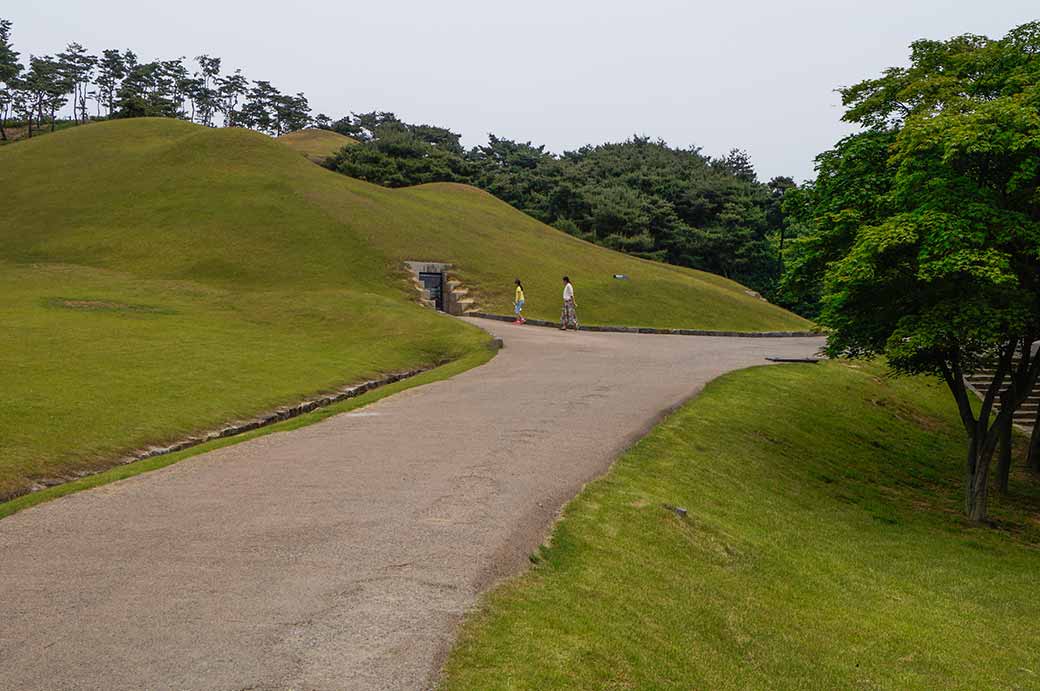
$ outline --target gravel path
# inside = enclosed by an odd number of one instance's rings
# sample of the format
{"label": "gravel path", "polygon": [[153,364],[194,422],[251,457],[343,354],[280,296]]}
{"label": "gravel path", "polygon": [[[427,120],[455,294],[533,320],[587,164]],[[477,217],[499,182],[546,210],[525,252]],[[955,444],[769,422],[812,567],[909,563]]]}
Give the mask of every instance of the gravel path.
{"label": "gravel path", "polygon": [[766,363],[765,356],[811,356],[823,342],[814,338],[759,339],[562,332],[473,320],[505,340],[505,348],[491,363],[448,380],[411,390],[297,431],[273,434],[189,459],[164,469],[51,502],[0,521],[0,689],[406,689],[431,687],[463,614],[495,579],[522,570],[531,551],[543,540],[557,510],[665,412],[697,392],[708,380],[733,369]]}

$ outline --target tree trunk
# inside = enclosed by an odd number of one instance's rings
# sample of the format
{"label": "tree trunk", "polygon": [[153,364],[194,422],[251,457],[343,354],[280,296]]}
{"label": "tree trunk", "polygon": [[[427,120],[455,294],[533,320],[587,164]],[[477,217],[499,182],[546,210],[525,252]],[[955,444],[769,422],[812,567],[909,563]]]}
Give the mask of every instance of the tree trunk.
{"label": "tree trunk", "polygon": [[977,523],[985,521],[988,516],[988,479],[990,462],[992,457],[992,450],[988,453],[983,439],[984,433],[977,430],[969,444],[966,479],[965,511],[970,520]]}
{"label": "tree trunk", "polygon": [[998,475],[998,490],[1003,495],[1007,495],[1009,490],[1009,480],[1012,461],[1013,418],[1009,415],[1005,421],[1001,423],[999,431],[999,453],[997,473]]}
{"label": "tree trunk", "polygon": [[984,397],[977,418],[969,401],[959,356],[955,353],[948,364],[943,366],[943,376],[957,403],[961,418],[969,438],[965,478],[965,512],[973,522],[984,522],[987,517],[988,479],[991,461],[1000,437],[1000,432],[1007,419],[1012,417],[1014,409],[1020,402],[1015,397],[1013,386],[1011,393],[1004,396],[1005,404],[991,424],[991,415],[997,395],[1012,367],[1012,362],[1017,344],[1016,340],[1011,340],[1002,348],[994,377]]}

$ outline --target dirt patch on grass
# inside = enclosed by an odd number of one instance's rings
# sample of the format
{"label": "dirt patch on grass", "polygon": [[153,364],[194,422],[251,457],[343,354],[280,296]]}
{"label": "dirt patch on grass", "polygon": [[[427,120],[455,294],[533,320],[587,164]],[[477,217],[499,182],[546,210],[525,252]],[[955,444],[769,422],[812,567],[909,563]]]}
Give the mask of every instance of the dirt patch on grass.
{"label": "dirt patch on grass", "polygon": [[45,306],[55,308],[99,312],[114,312],[160,314],[174,314],[174,310],[163,307],[151,305],[126,303],[110,300],[82,298],[67,298],[53,297],[44,299]]}

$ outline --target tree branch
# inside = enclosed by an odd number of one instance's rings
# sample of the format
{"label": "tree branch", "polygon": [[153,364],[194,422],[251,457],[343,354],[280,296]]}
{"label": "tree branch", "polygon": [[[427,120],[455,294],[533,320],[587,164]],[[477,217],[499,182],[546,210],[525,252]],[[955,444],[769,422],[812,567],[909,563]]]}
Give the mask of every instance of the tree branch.
{"label": "tree branch", "polygon": [[945,361],[941,363],[942,374],[957,404],[962,423],[969,436],[974,436],[976,422],[974,416],[967,393],[967,388],[955,354],[954,353],[949,364]]}

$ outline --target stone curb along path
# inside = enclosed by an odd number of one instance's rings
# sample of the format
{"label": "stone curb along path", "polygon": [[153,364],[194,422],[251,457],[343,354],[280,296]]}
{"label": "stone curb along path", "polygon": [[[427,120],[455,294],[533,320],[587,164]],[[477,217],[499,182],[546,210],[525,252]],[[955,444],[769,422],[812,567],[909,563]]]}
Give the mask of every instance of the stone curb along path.
{"label": "stone curb along path", "polygon": [[[762,338],[797,337],[818,337],[824,334],[810,331],[778,331],[756,332],[725,331],[694,329],[671,329],[663,328],[608,325],[579,325],[578,331],[621,333],[698,336]],[[500,315],[480,312],[473,312],[466,316],[483,319],[507,322],[515,322],[515,316]],[[559,328],[559,322],[536,319],[526,319],[525,325]]]}
{"label": "stone curb along path", "polygon": [[[431,370],[431,366],[391,374],[381,378],[346,387],[330,394],[289,406],[285,406],[247,421],[234,422],[211,432],[191,436],[169,445],[151,446],[117,460],[112,466],[67,477],[38,481],[27,492],[9,497],[0,497],[0,502],[7,501],[35,492],[100,473],[118,465],[126,465],[160,456],[174,453],[219,439],[232,437],[288,420],[324,407],[359,396],[372,390],[410,378]],[[501,341],[496,339],[490,342],[491,347],[501,347]]]}

